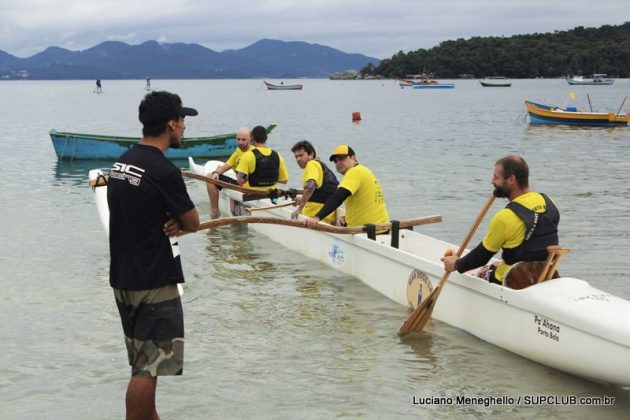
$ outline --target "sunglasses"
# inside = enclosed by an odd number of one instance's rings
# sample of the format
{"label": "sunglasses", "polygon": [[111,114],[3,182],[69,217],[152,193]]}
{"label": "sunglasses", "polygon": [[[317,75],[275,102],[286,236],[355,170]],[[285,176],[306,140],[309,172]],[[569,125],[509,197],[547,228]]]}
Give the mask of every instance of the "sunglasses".
{"label": "sunglasses", "polygon": [[333,162],[336,163],[337,163],[346,159],[347,157],[348,159],[348,155],[344,155],[346,156],[337,156],[333,157]]}

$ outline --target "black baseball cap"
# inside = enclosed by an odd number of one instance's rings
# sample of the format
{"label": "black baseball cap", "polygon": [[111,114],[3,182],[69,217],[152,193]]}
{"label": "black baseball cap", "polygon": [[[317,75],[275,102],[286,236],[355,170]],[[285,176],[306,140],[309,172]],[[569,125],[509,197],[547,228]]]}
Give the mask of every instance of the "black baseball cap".
{"label": "black baseball cap", "polygon": [[139,119],[144,126],[149,127],[153,127],[158,126],[171,120],[187,116],[197,116],[198,112],[196,109],[182,106],[182,101],[179,95],[164,91],[155,91],[146,95],[140,104],[139,109]]}

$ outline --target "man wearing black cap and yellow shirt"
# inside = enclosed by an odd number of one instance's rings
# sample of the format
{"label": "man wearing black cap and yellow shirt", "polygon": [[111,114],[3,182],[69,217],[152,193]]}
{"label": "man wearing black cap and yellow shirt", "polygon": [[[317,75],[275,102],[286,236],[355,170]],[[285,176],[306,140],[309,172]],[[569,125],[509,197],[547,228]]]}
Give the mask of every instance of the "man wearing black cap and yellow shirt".
{"label": "man wearing black cap and yellow shirt", "polygon": [[335,210],[344,202],[346,211],[345,220],[347,227],[361,226],[368,224],[377,224],[390,222],[382,188],[370,169],[358,163],[353,149],[347,145],[339,145],[334,150],[329,160],[335,163],[336,170],[344,176],[337,190],[326,202],[320,211],[313,217],[305,220],[305,226],[314,227],[317,223]]}

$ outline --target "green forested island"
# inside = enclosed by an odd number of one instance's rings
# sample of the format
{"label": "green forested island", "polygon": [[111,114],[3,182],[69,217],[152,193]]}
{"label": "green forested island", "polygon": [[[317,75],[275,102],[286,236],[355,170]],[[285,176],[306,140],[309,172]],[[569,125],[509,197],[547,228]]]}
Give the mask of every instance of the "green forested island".
{"label": "green forested island", "polygon": [[587,28],[580,26],[568,31],[556,31],[552,33],[521,35],[506,37],[473,37],[467,40],[461,39],[445,41],[430,49],[420,49],[406,53],[400,51],[390,58],[382,60],[378,66],[367,65],[361,71],[364,76],[379,75],[386,77],[401,77],[408,74],[431,73],[440,78],[456,78],[468,75],[473,77],[504,76],[512,78],[552,78],[566,75],[604,73],[617,77],[630,77],[630,21],[618,26],[605,25],[598,28]]}

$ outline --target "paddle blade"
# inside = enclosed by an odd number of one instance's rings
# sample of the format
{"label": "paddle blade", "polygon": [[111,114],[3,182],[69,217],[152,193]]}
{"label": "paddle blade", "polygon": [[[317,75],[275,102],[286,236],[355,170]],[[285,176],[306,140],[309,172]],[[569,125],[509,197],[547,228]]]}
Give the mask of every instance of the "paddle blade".
{"label": "paddle blade", "polygon": [[[420,303],[419,305],[408,318],[398,332],[399,336],[403,336],[413,332],[422,330],[431,316],[435,303],[450,274],[449,272],[445,272],[443,276],[434,291],[428,296],[426,300]],[[494,195],[490,195],[462,243],[457,252],[457,256],[460,257],[473,235],[479,225],[495,199]],[[449,253],[447,249],[447,254]]]}
{"label": "paddle blade", "polygon": [[426,299],[421,302],[399,329],[398,334],[401,337],[413,332],[421,331],[424,327],[430,318],[434,307],[442,288],[442,284],[439,284],[429,295]]}

